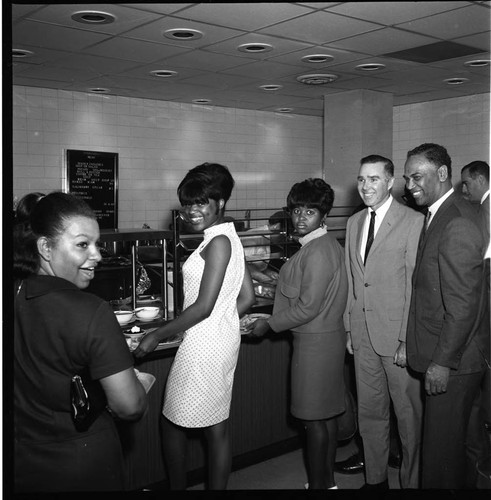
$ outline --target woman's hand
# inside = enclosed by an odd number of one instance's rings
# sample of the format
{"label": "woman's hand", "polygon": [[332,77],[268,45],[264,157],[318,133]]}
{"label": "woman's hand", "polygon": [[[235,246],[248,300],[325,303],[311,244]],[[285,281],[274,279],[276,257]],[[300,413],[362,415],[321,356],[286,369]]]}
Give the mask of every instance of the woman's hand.
{"label": "woman's hand", "polygon": [[159,340],[153,332],[151,332],[143,337],[138,346],[133,353],[135,357],[140,358],[155,350],[159,343]]}
{"label": "woman's hand", "polygon": [[264,319],[258,319],[247,327],[246,330],[248,334],[249,335],[253,337],[261,337],[265,335],[270,329],[269,323]]}

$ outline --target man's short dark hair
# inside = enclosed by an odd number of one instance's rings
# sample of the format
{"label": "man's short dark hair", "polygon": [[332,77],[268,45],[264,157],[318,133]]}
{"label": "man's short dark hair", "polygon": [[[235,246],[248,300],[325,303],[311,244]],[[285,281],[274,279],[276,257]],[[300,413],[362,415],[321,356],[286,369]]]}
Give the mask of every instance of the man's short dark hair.
{"label": "man's short dark hair", "polygon": [[445,165],[447,168],[448,174],[448,178],[451,179],[451,159],[445,147],[437,144],[431,143],[424,143],[417,147],[407,153],[407,159],[413,156],[422,155],[426,157],[426,159],[438,167]]}
{"label": "man's short dark hair", "polygon": [[461,173],[465,173],[463,172],[467,170],[471,178],[475,178],[479,175],[483,175],[483,176],[489,184],[489,166],[486,162],[478,160],[479,161],[474,161],[466,165],[462,168]]}
{"label": "man's short dark hair", "polygon": [[374,155],[369,155],[361,159],[360,165],[378,163],[380,162],[384,164],[384,169],[386,173],[389,177],[394,177],[394,167],[393,162],[389,159],[380,155],[372,154]]}

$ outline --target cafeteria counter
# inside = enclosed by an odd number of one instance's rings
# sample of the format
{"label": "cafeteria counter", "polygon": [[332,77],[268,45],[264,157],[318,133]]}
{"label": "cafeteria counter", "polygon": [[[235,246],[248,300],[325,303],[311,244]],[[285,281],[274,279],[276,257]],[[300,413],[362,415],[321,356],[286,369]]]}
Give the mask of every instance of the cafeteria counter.
{"label": "cafeteria counter", "polygon": [[[233,461],[232,468],[238,468],[255,463],[298,447],[298,428],[289,413],[289,377],[291,346],[289,333],[271,334],[260,340],[243,335],[235,377],[230,417],[230,427]],[[157,378],[149,393],[149,408],[141,420],[135,423],[122,423],[118,425],[125,456],[127,486],[129,490],[154,489],[167,489],[167,480],[163,458],[160,422],[164,391],[167,378],[178,344],[163,346],[143,358],[136,361],[135,366],[139,371],[151,373]],[[193,430],[189,433],[188,450],[188,483],[204,482],[205,453],[202,432]],[[253,312],[266,312],[260,309]]]}

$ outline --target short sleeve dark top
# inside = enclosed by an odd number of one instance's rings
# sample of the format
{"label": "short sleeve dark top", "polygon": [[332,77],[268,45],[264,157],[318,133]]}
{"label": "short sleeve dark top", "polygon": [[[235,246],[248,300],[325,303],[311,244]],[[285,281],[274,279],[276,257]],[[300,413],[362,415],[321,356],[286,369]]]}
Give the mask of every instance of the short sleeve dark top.
{"label": "short sleeve dark top", "polygon": [[[108,303],[96,296],[83,291],[67,280],[50,276],[33,276],[23,281],[15,301],[14,362],[14,410],[15,438],[20,441],[51,442],[69,439],[78,436],[71,419],[70,382],[73,375],[87,369],[93,379],[100,379],[133,367],[133,359],[117,321]],[[97,432],[106,427],[114,425],[111,417],[107,414],[92,425],[88,432]]]}

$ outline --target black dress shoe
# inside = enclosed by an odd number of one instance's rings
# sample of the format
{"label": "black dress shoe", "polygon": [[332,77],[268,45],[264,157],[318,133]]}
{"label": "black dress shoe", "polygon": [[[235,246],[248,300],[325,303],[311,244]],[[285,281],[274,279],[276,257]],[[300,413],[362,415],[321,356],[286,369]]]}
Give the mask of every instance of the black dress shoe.
{"label": "black dress shoe", "polygon": [[386,479],[385,481],[378,483],[369,484],[371,483],[366,483],[359,489],[364,490],[387,490],[389,489],[388,480]]}
{"label": "black dress shoe", "polygon": [[392,468],[399,469],[400,469],[402,460],[402,458],[401,456],[390,453],[389,455],[388,462],[388,466]]}
{"label": "black dress shoe", "polygon": [[355,474],[360,473],[364,471],[364,461],[362,455],[359,453],[355,453],[347,459],[339,462],[335,462],[334,471],[339,473],[346,474]]}

